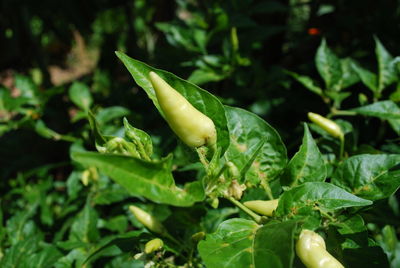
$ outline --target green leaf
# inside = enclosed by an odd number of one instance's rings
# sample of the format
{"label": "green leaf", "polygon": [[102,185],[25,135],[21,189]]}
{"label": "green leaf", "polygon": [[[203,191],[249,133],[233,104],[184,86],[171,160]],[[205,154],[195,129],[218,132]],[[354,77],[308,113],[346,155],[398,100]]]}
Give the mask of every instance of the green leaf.
{"label": "green leaf", "polygon": [[175,184],[171,172],[171,162],[172,158],[168,157],[160,161],[154,162],[148,162],[140,159],[127,156],[119,155],[102,154],[90,152],[76,152],[71,154],[74,160],[88,166],[95,166],[102,172],[109,176],[115,181],[124,187],[131,194],[135,196],[143,196],[155,202],[168,204],[178,206],[190,206],[195,202],[204,200],[204,190],[199,182],[186,183],[185,189],[178,188]]}
{"label": "green leaf", "polygon": [[111,107],[103,108],[96,113],[96,118],[100,125],[104,125],[109,122],[115,119],[125,117],[123,116],[127,116],[131,113],[130,112],[127,108],[120,106],[113,106]]}
{"label": "green leaf", "polygon": [[190,28],[184,27],[175,23],[156,23],[155,26],[161,31],[165,34],[168,41],[172,46],[182,47],[186,50],[206,54],[205,51],[206,41],[207,43],[206,32],[202,29]]}
{"label": "green leaf", "polygon": [[342,77],[342,72],[341,63],[339,59],[329,48],[326,43],[326,39],[323,39],[317,51],[315,59],[316,66],[319,73],[325,82],[326,88],[329,90],[335,90]]}
{"label": "green leaf", "polygon": [[226,77],[225,75],[216,73],[213,69],[196,69],[196,70],[192,72],[188,79],[189,82],[199,85],[204,84],[210,82],[216,82],[222,80]]}
{"label": "green leaf", "polygon": [[25,259],[24,264],[20,266],[23,267],[34,267],[49,268],[53,267],[54,263],[56,263],[57,260],[63,256],[63,255],[56,247],[51,245],[48,245],[38,252],[37,253],[28,255],[24,257]]}
{"label": "green leaf", "polygon": [[102,223],[101,227],[104,228],[105,228],[113,232],[116,232],[120,234],[125,233],[127,229],[128,225],[128,220],[126,216],[124,215],[119,215],[110,219],[102,221]]}
{"label": "green leaf", "polygon": [[356,195],[369,200],[376,200],[386,198],[395,192],[400,186],[400,155],[366,155],[358,155],[349,158],[338,167],[332,178],[332,183],[339,186]]}
{"label": "green leaf", "polygon": [[381,92],[387,86],[391,84],[397,80],[397,76],[396,67],[393,61],[393,57],[390,54],[382,44],[376,36],[375,38],[374,36],[376,48],[375,46],[375,52],[377,57],[378,63],[379,76],[378,77],[378,91]]}
{"label": "green leaf", "polygon": [[332,184],[324,182],[307,182],[303,184],[283,193],[280,198],[278,207],[276,211],[276,216],[288,216],[292,217],[300,214],[308,208],[313,208],[317,206],[321,209],[331,211],[344,208],[358,206],[363,206],[372,205],[371,201],[360,198]]}
{"label": "green leaf", "polygon": [[352,66],[354,70],[357,74],[361,80],[363,84],[369,88],[372,92],[377,92],[378,90],[378,79],[377,75],[373,73],[368,70],[361,67],[358,63],[354,62],[353,61]]}
{"label": "green leaf", "polygon": [[396,133],[400,135],[400,109],[392,100],[386,100],[388,101],[383,101],[360,107],[350,110],[362,115],[368,116],[372,116],[380,118],[384,120],[388,120],[388,121],[392,128]]}
{"label": "green leaf", "polygon": [[284,173],[281,181],[282,185],[286,185],[291,187],[296,186],[305,182],[320,181],[324,181],[327,175],[327,171],[325,163],[323,157],[318,148],[312,136],[306,123],[304,125],[304,132],[303,141],[301,146],[299,150],[293,157],[290,161]]}
{"label": "green leaf", "polygon": [[98,240],[100,236],[98,230],[96,226],[97,225],[98,215],[95,209],[91,206],[89,198],[88,199],[83,210],[79,214],[76,218],[71,227],[70,237],[69,241],[81,241],[87,243],[94,242]]}
{"label": "green leaf", "polygon": [[70,86],[69,91],[69,96],[72,102],[80,108],[85,111],[89,110],[93,102],[89,87],[85,84],[81,82],[75,82]]}
{"label": "green leaf", "polygon": [[353,234],[357,233],[364,232],[367,230],[363,219],[360,215],[355,215],[350,217],[350,218],[346,217],[348,216],[340,215],[336,222],[330,224],[336,226],[339,233],[343,235]]}
{"label": "green leaf", "polygon": [[127,233],[110,237],[103,240],[89,255],[84,262],[85,263],[92,261],[101,255],[106,250],[111,247],[115,247],[119,248],[120,252],[129,252],[133,251],[139,242],[141,238],[147,237],[147,238],[151,235],[144,233],[141,231],[132,231]]}
{"label": "green leaf", "polygon": [[78,267],[82,267],[82,266],[87,254],[84,248],[77,248],[72,250],[67,254],[63,257],[58,260],[54,265],[55,268],[65,268]]}
{"label": "green leaf", "polygon": [[216,97],[195,85],[180,78],[171,73],[153,68],[146,64],[139,61],[135,60],[120,52],[116,52],[116,54],[125,65],[137,84],[143,88],[160,113],[163,114],[159,106],[155,93],[148,76],[150,71],[154,71],[170,85],[186,98],[194,107],[212,119],[217,129],[217,144],[225,151],[229,144],[229,135],[227,125],[227,121],[224,108],[220,102]]}
{"label": "green leaf", "polygon": [[42,120],[38,120],[35,124],[35,131],[41,136],[48,139],[52,139],[57,140],[61,139],[61,134],[60,134],[49,128],[48,128]]}
{"label": "green leaf", "polygon": [[18,96],[18,100],[20,98],[24,99],[30,104],[35,105],[39,105],[40,103],[40,98],[39,100],[40,93],[38,88],[30,78],[22,75],[16,74],[15,77],[15,86],[16,90],[21,94]]}
{"label": "green leaf", "polygon": [[259,268],[272,267],[276,268],[291,267],[294,256],[294,234],[297,225],[296,222],[290,221],[279,223],[273,222],[263,226],[258,226],[255,222],[243,219],[232,219],[222,223],[215,233],[207,235],[205,240],[201,241],[198,246],[199,252],[205,264],[208,268],[221,267],[250,267]]}
{"label": "green leaf", "polygon": [[25,267],[22,266],[26,259],[28,257],[40,249],[38,244],[41,239],[40,235],[34,235],[23,240],[19,241],[13,245],[7,250],[5,254],[0,260],[0,267],[8,268],[19,267]]}
{"label": "green leaf", "polygon": [[378,102],[368,105],[352,109],[350,111],[356,112],[356,113],[361,115],[377,117],[385,120],[392,119],[400,119],[400,108],[392,101],[388,100],[386,101],[382,101]]}
{"label": "green leaf", "polygon": [[82,174],[81,172],[73,171],[69,176],[66,183],[68,196],[72,199],[76,199],[78,196],[79,191],[81,190],[83,186],[82,187],[81,178]]}
{"label": "green leaf", "polygon": [[[400,101],[400,82],[397,82],[396,88],[395,91],[394,91],[390,94],[389,99],[393,101],[394,102],[399,103]],[[400,61],[400,57],[398,57],[399,62]]]}
{"label": "green leaf", "polygon": [[105,205],[109,205],[113,203],[119,202],[126,199],[130,196],[126,189],[122,187],[118,184],[112,184],[105,188],[97,191],[95,195],[93,197],[93,202],[94,204]]}
{"label": "green leaf", "polygon": [[208,210],[206,215],[203,217],[201,225],[207,233],[215,232],[218,226],[225,220],[229,217],[233,215],[238,213],[238,208],[226,207],[225,208],[221,208]]}
{"label": "green leaf", "polygon": [[28,207],[18,213],[16,213],[6,221],[6,231],[9,244],[13,245],[19,242],[19,241],[26,240],[30,237],[38,233],[39,231],[34,223],[30,220],[36,213],[38,205],[38,200],[34,200],[35,202]]}
{"label": "green leaf", "polygon": [[340,89],[344,89],[358,82],[360,79],[353,67],[354,63],[354,61],[350,58],[346,58],[340,60],[342,72],[342,76],[340,81],[339,86]]}
{"label": "green leaf", "polygon": [[398,135],[400,135],[400,119],[389,119],[388,121],[392,128],[397,134]]}
{"label": "green leaf", "polygon": [[99,150],[107,141],[107,140],[102,134],[100,131],[100,129],[97,121],[96,118],[92,112],[93,111],[89,111],[88,113],[88,117],[89,123],[95,139],[96,148]]}
{"label": "green leaf", "polygon": [[[266,181],[271,181],[281,173],[287,162],[287,158],[286,149],[279,135],[273,127],[256,115],[242,109],[225,106],[226,113],[228,120],[231,141],[228,149],[225,154],[226,159],[234,163],[242,173],[247,171],[245,179],[254,183],[258,183],[263,180]],[[254,156],[255,152],[258,154]]]}
{"label": "green leaf", "polygon": [[321,96],[323,95],[323,93],[322,89],[318,86],[316,84],[314,80],[308,76],[300,75],[294,72],[286,71],[286,73],[293,77],[296,80],[309,90],[314,93]]}
{"label": "green leaf", "polygon": [[123,121],[125,130],[125,136],[130,139],[131,139],[134,144],[135,144],[136,148],[142,156],[143,159],[147,159],[142,155],[144,154],[148,157],[152,156],[153,150],[153,146],[151,138],[147,133],[130,125],[126,118],[125,117]]}
{"label": "green leaf", "polygon": [[[30,98],[20,96],[16,98],[11,96],[11,92],[9,89],[3,88],[0,84],[0,111],[3,113],[6,111],[18,111],[23,109],[23,107],[22,106],[26,104],[30,104],[31,100]],[[0,118],[1,119],[2,119],[6,116],[2,114],[2,118]]]}
{"label": "green leaf", "polygon": [[325,93],[329,98],[333,100],[336,107],[340,107],[340,106],[343,101],[344,100],[350,96],[351,96],[351,93],[349,92],[343,92],[331,90],[326,90]]}

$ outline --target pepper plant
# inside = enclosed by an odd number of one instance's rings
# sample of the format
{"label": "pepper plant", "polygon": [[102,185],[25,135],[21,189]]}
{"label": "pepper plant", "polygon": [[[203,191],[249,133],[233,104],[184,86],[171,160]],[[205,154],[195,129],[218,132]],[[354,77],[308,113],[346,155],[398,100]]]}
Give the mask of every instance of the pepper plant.
{"label": "pepper plant", "polygon": [[[383,250],[371,236],[367,227],[367,215],[379,203],[386,202],[396,191],[400,185],[398,165],[400,161],[400,154],[351,154],[333,150],[331,155],[323,155],[309,128],[308,123],[304,123],[304,138],[299,150],[289,161],[285,146],[276,130],[256,115],[239,108],[222,105],[216,97],[193,84],[165,71],[156,69],[118,52],[117,55],[125,65],[138,85],[142,87],[161,114],[165,116],[170,125],[172,120],[162,108],[153,88],[151,73],[155,73],[189,101],[194,107],[214,122],[217,134],[216,148],[202,146],[187,149],[185,144],[180,145],[188,160],[186,164],[196,171],[196,178],[188,178],[176,182],[174,178],[182,168],[174,163],[173,154],[157,158],[152,157],[152,142],[148,135],[125,122],[125,138],[103,136],[93,116],[91,122],[98,152],[72,152],[72,157],[76,162],[88,167],[94,167],[124,187],[130,195],[141,197],[144,204],[162,204],[174,207],[195,207],[200,204],[207,211],[198,222],[190,222],[178,232],[168,229],[168,224],[156,231],[147,226],[152,235],[163,239],[165,244],[164,254],[178,255],[190,265],[199,265],[203,263],[208,267],[302,267],[296,256],[294,246],[302,229],[314,230],[323,235],[328,242],[327,250],[345,266],[359,266],[365,262],[381,267],[388,266],[388,261]],[[279,199],[276,209],[267,217],[245,206],[244,201]],[[121,240],[116,239],[92,254],[98,257],[109,246],[120,244]],[[355,259],[353,255],[368,253],[362,261]],[[154,261],[151,256],[141,256],[145,262]],[[320,134],[329,136],[330,132],[324,132],[322,122]],[[129,237],[133,240],[142,233],[136,232]]]}
{"label": "pepper plant", "polygon": [[[353,60],[339,60],[323,41],[317,53],[317,67],[327,87],[323,90],[310,78],[290,72],[292,76],[321,97],[330,109],[325,117],[308,111],[311,122],[298,122],[303,129],[302,141],[295,155],[288,156],[287,149],[278,132],[259,116],[241,108],[223,105],[217,97],[193,84],[166,71],[154,68],[120,52],[116,53],[132,76],[136,84],[142,88],[160,113],[159,120],[165,119],[170,127],[169,134],[176,144],[162,144],[155,136],[135,127],[135,122],[122,117],[129,115],[129,111],[117,106],[100,110],[95,107],[89,91],[81,84],[73,84],[69,91],[71,100],[79,109],[73,118],[74,122],[88,120],[90,127],[85,124],[75,137],[64,139],[71,142],[70,152],[74,170],[66,182],[53,183],[49,170],[55,167],[49,166],[20,175],[11,182],[16,189],[1,198],[9,204],[15,195],[23,197],[12,209],[27,207],[27,211],[22,210],[4,221],[3,216],[7,213],[0,210],[0,267],[11,267],[143,267],[323,267],[325,261],[335,267],[396,267],[400,264],[399,245],[396,236],[397,221],[399,214],[396,193],[400,185],[400,154],[394,150],[376,149],[358,144],[356,136],[361,135],[347,118],[359,115],[374,116],[388,121],[393,127],[400,118],[397,106],[393,100],[385,100],[384,87],[391,84],[393,77],[397,77],[396,62],[377,42],[380,72],[371,103],[355,109],[341,110],[343,102],[350,93],[343,91],[354,84],[373,76]],[[27,181],[33,174],[39,183],[30,185]],[[45,236],[53,232],[50,239]]]}

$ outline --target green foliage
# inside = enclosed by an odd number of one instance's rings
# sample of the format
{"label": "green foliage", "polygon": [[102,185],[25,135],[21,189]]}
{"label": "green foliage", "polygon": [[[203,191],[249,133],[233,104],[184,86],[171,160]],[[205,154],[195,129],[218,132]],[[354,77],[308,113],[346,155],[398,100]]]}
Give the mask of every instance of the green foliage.
{"label": "green foliage", "polygon": [[320,181],[324,181],[327,174],[325,162],[317,146],[317,145],[312,137],[307,124],[304,124],[304,134],[302,144],[299,150],[293,157],[288,164],[282,177],[281,181],[282,185],[295,186],[301,184],[305,182]]}
{"label": "green foliage", "polygon": [[205,261],[206,267],[231,267],[235,265],[239,267],[288,267],[292,266],[294,255],[294,235],[296,228],[296,222],[290,221],[282,223],[272,222],[263,226],[260,226],[251,221],[240,219],[231,219],[221,224],[214,234],[207,236],[206,240],[200,242],[198,247],[201,256]]}
{"label": "green foliage", "polygon": [[[384,34],[374,37],[345,41],[344,34],[332,36],[329,26],[306,30],[311,24],[349,9],[339,3],[331,4],[294,1],[283,3],[279,1],[176,1],[169,6],[164,1],[104,2],[104,7],[90,8],[90,16],[69,16],[59,15],[62,28],[55,27],[42,7],[14,9],[11,5],[4,5],[10,13],[22,20],[18,27],[10,24],[13,20],[4,19],[0,44],[14,42],[22,29],[30,29],[32,35],[28,41],[37,57],[10,52],[32,65],[28,71],[19,65],[11,83],[0,77],[0,116],[0,190],[0,267],[296,267],[305,267],[295,253],[295,244],[302,229],[314,230],[324,237],[328,251],[346,267],[399,267],[400,259],[398,190],[400,186],[400,161],[399,58],[390,53],[395,45]],[[189,148],[179,141],[165,122],[149,77],[149,71],[154,71],[215,123],[218,139],[215,147]],[[80,30],[86,42],[82,54],[94,55],[96,67],[57,86],[51,86],[46,53],[55,49],[63,34],[74,44],[69,55],[57,55],[74,63],[79,39],[70,39],[69,28]],[[333,137],[319,126],[302,122],[308,112],[319,112],[340,126],[343,137]],[[280,199],[271,217],[259,215],[242,204],[246,201]],[[155,233],[129,211],[132,204],[155,217],[163,232]],[[163,239],[164,248],[148,253],[144,250],[147,242],[156,238]],[[352,20],[360,16],[343,16],[343,25],[358,25]],[[89,21],[86,29],[81,28],[77,17]],[[376,68],[372,68],[367,55],[371,55]],[[369,47],[375,45],[375,56]],[[309,52],[315,46],[315,54]]]}

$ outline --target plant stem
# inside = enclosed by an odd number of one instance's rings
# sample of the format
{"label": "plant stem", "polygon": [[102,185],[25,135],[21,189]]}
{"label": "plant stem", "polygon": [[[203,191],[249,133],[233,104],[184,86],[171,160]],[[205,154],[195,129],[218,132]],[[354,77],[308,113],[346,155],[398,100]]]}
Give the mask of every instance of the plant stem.
{"label": "plant stem", "polygon": [[206,169],[208,168],[209,164],[209,163],[206,157],[206,153],[204,149],[206,148],[202,147],[199,147],[195,149],[197,150],[196,151],[199,157],[200,162],[201,162]]}
{"label": "plant stem", "polygon": [[334,109],[331,109],[331,115],[334,116],[342,115],[343,116],[353,116],[357,115],[357,113],[352,111],[346,111]]}
{"label": "plant stem", "polygon": [[317,209],[320,211],[321,215],[329,219],[331,222],[335,222],[337,220],[334,218],[326,212],[318,207]]}
{"label": "plant stem", "polygon": [[342,160],[344,156],[344,151],[345,139],[343,134],[341,137],[340,135],[340,152],[339,159]]}
{"label": "plant stem", "polygon": [[249,209],[237,200],[232,197],[226,197],[228,200],[232,202],[232,203],[243,211],[251,217],[258,223],[260,223],[262,218],[262,217],[258,215]]}

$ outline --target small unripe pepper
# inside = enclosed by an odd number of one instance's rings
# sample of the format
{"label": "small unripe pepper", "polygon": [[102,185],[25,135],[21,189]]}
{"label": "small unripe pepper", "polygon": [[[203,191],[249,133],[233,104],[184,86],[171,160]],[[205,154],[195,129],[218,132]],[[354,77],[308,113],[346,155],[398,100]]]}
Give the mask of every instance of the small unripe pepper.
{"label": "small unripe pepper", "polygon": [[298,240],[296,244],[296,253],[304,265],[308,268],[344,268],[344,266],[326,250],[325,240],[319,235],[313,231],[304,229],[301,232]]}
{"label": "small unripe pepper", "polygon": [[153,252],[161,249],[164,245],[163,241],[161,239],[157,238],[156,238],[149,241],[145,244],[145,247],[144,252],[147,254],[149,254]]}
{"label": "small unripe pepper", "polygon": [[272,216],[278,205],[279,199],[275,199],[273,200],[268,200],[266,201],[262,200],[258,200],[248,201],[243,203],[246,207],[259,214],[267,216]]}
{"label": "small unripe pepper", "polygon": [[327,132],[327,133],[336,138],[343,139],[344,134],[340,126],[333,121],[320,115],[315,113],[309,112],[308,114],[308,118],[314,123],[320,127]]}
{"label": "small unripe pepper", "polygon": [[132,212],[139,222],[143,224],[146,228],[155,233],[162,234],[166,234],[166,231],[164,227],[158,220],[148,213],[140,208],[133,205],[129,206],[129,208],[130,212]]}
{"label": "small unripe pepper", "polygon": [[165,118],[171,128],[175,133],[184,143],[190,147],[199,147],[205,145],[215,145],[217,137],[215,125],[211,119],[199,111],[187,100],[178,92],[159,76],[154,72],[150,72],[149,75],[150,81],[155,91],[158,102],[165,116]]}

